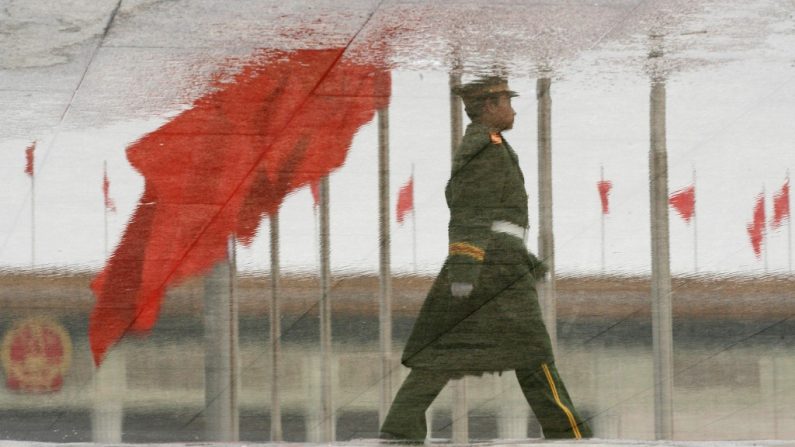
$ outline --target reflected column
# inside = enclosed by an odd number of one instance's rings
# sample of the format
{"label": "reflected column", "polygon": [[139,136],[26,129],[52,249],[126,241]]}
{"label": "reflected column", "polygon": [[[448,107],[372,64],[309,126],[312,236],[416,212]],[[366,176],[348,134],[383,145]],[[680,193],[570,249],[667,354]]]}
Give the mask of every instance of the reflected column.
{"label": "reflected column", "polygon": [[530,415],[530,408],[519,386],[514,374],[506,374],[492,376],[496,382],[495,395],[500,397],[497,409],[497,428],[499,439],[526,439],[528,436],[528,426]]}
{"label": "reflected column", "polygon": [[319,187],[320,255],[320,281],[321,293],[319,306],[320,310],[320,352],[321,356],[320,379],[320,406],[321,442],[332,442],[335,437],[334,411],[332,397],[332,351],[331,308],[330,294],[331,288],[330,255],[329,190],[329,179],[327,175],[321,181]]}
{"label": "reflected column", "polygon": [[758,361],[759,368],[760,384],[760,393],[763,399],[768,404],[765,409],[766,417],[770,422],[771,426],[768,436],[773,439],[780,439],[780,419],[778,411],[778,403],[780,391],[778,381],[778,367],[777,369],[778,358],[782,357],[781,353],[774,351],[771,355],[765,356]]}
{"label": "reflected column", "polygon": [[[452,423],[452,443],[461,444],[467,443],[469,439],[468,432],[468,414],[467,391],[467,384],[466,375],[460,379],[451,381],[450,386],[453,394]],[[454,88],[461,85],[461,76],[459,68],[457,66],[451,73],[449,78],[450,94],[451,151],[451,158],[454,158],[457,149],[463,137],[462,108],[462,102],[461,98],[452,93]]]}
{"label": "reflected column", "polygon": [[114,349],[109,351],[101,366],[95,370],[94,385],[94,402],[92,418],[92,441],[96,443],[122,443],[124,407],[124,396],[126,392],[126,360],[124,347],[121,343]]}
{"label": "reflected column", "polygon": [[[651,284],[653,345],[655,396],[655,438],[659,440],[666,439],[670,440],[673,436],[673,359],[671,282],[669,245],[666,128],[666,93],[664,79],[660,76],[653,76],[651,84],[650,103],[650,141],[649,164],[651,235],[651,263],[652,271]],[[663,57],[660,42],[654,40],[657,36],[652,36],[654,47],[649,55],[650,59]]]}
{"label": "reflected column", "polygon": [[383,424],[390,407],[392,400],[392,326],[391,303],[392,299],[391,272],[390,202],[389,187],[389,111],[387,107],[378,110],[378,129],[379,157],[378,162],[379,186],[379,334],[381,361],[381,374],[379,410],[379,427]]}
{"label": "reflected column", "polygon": [[35,201],[36,191],[35,187],[36,183],[35,174],[36,176],[35,165],[35,151],[37,142],[35,140],[26,150],[27,163],[25,172],[30,176],[30,208],[31,210],[30,219],[31,247],[30,245],[31,257],[31,268],[36,267],[36,214],[36,205]]}
{"label": "reflected column", "polygon": [[205,279],[204,287],[205,337],[205,411],[206,441],[235,442],[239,439],[238,407],[239,380],[238,312],[235,285],[236,268],[235,263],[235,240],[231,236],[227,242],[228,259],[217,264]]}
{"label": "reflected column", "polygon": [[553,352],[557,352],[556,295],[556,284],[553,221],[551,130],[551,98],[550,94],[551,82],[549,77],[537,79],[537,129],[538,157],[539,229],[538,236],[538,257],[545,263],[549,270],[548,277],[545,282],[538,285],[539,297],[546,327],[550,337]]}
{"label": "reflected column", "polygon": [[[124,398],[127,386],[126,375],[126,359],[124,342],[117,344],[115,349],[109,351],[101,366],[94,370],[94,402],[92,418],[92,440],[96,443],[121,443],[123,434]],[[107,196],[103,207],[104,223],[104,251],[106,265],[109,259],[108,250],[108,209]],[[106,162],[103,162],[104,181],[107,182],[107,169]]]}
{"label": "reflected column", "polygon": [[270,439],[274,442],[283,441],[281,412],[280,389],[281,338],[280,303],[280,258],[279,209],[270,216],[270,224],[271,292],[270,315],[271,363],[271,391],[270,426]]}

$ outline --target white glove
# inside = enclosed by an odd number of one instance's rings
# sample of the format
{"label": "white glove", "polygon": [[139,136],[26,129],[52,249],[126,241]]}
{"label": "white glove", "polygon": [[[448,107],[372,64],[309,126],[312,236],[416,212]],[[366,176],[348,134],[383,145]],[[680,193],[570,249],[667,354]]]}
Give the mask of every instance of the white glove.
{"label": "white glove", "polygon": [[457,282],[451,283],[451,292],[454,298],[464,298],[470,295],[474,287],[473,284],[469,283]]}

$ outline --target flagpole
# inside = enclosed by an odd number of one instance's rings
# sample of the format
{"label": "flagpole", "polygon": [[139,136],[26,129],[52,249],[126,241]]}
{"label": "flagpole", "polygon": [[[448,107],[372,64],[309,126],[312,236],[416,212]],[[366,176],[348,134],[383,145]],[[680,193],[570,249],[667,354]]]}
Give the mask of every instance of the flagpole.
{"label": "flagpole", "polygon": [[94,370],[93,385],[93,404],[91,414],[91,420],[92,442],[99,445],[116,444],[122,443],[122,436],[124,421],[124,397],[127,391],[127,373],[126,350],[124,342],[108,353],[100,367]]}
{"label": "flagpole", "polygon": [[332,348],[331,309],[330,293],[331,289],[330,276],[330,248],[329,201],[329,179],[326,175],[320,182],[320,195],[319,212],[320,236],[319,240],[320,252],[320,279],[321,293],[319,306],[320,310],[320,343],[321,365],[320,377],[321,381],[320,388],[321,394],[320,411],[321,425],[320,442],[333,442],[335,437],[334,430],[334,411],[332,399],[332,358],[331,354]]}
{"label": "flagpole", "polygon": [[104,226],[104,249],[105,259],[107,262],[108,256],[108,203],[107,192],[105,192],[105,188],[104,183],[107,177],[107,162],[103,160],[103,204]]}
{"label": "flagpole", "polygon": [[[650,98],[650,147],[649,156],[651,235],[651,283],[653,344],[655,440],[672,440],[674,433],[673,416],[673,379],[672,296],[670,265],[670,254],[668,204],[668,173],[666,131],[666,97],[665,78],[652,76]],[[648,57],[652,59],[662,57],[662,35],[650,35],[652,47]]]}
{"label": "flagpole", "polygon": [[315,233],[314,242],[316,265],[320,266],[321,260],[319,241],[320,239],[320,223],[318,210],[319,204],[319,199],[318,202],[313,205],[313,228]]}
{"label": "flagpole", "polygon": [[[122,443],[124,403],[123,397],[127,387],[126,374],[126,360],[124,344],[121,344],[113,351],[108,354],[103,363],[102,367],[95,370],[94,383],[94,399],[92,415],[92,441],[96,443]],[[103,206],[104,228],[104,249],[105,263],[108,263],[108,198],[105,184],[107,177],[107,162],[103,160]]]}
{"label": "flagpole", "polygon": [[240,382],[239,353],[238,298],[235,284],[236,276],[236,242],[234,236],[229,236],[226,242],[226,259],[218,261],[204,280],[204,297],[205,350],[204,365],[205,371],[204,396],[205,432],[206,440],[218,442],[239,442],[239,398]]}
{"label": "flagpole", "polygon": [[[452,442],[456,444],[464,444],[468,442],[469,438],[467,386],[467,381],[465,376],[460,379],[451,381],[450,386],[453,392],[452,415]],[[454,88],[461,85],[462,79],[460,68],[457,63],[451,71],[449,76],[450,98],[451,161],[453,159],[463,136],[463,126],[462,99],[452,92]],[[428,429],[428,436],[431,437],[431,429]],[[432,423],[428,425],[432,427]]]}
{"label": "flagpole", "polygon": [[[605,212],[600,212],[601,218],[601,271],[604,276],[605,270]],[[600,182],[604,182],[604,170],[603,166],[600,166]]]}
{"label": "flagpole", "polygon": [[416,183],[414,175],[414,163],[412,163],[411,173],[412,191],[412,239],[413,261],[413,272],[416,276],[417,272],[417,248],[416,225],[416,205],[414,200],[415,196],[414,191],[416,187]]}
{"label": "flagpole", "polygon": [[697,256],[698,250],[697,225],[698,213],[696,209],[697,200],[696,197],[697,192],[696,185],[696,171],[694,166],[692,172],[693,194],[693,205],[694,209],[693,212],[693,245],[694,273],[698,273],[698,260]]}
{"label": "flagpole", "polygon": [[787,218],[788,224],[788,270],[791,275],[792,272],[792,219],[790,211],[789,213],[790,207],[789,191],[790,187],[790,173],[788,168],[786,172],[787,195],[787,204],[786,204],[788,212]]}
{"label": "flagpole", "polygon": [[[764,226],[767,224],[763,224],[762,232],[761,247],[763,253],[764,271],[766,273],[768,272],[768,268],[767,237],[767,232]],[[766,215],[764,207],[766,206],[766,200],[765,202],[766,192],[765,186],[763,183],[762,191],[762,195],[763,213]]]}
{"label": "flagpole", "polygon": [[378,169],[379,207],[379,337],[381,356],[381,375],[379,409],[379,426],[383,424],[392,402],[392,321],[391,308],[392,296],[391,273],[391,240],[390,227],[391,223],[390,208],[389,181],[390,177],[389,166],[389,111],[386,107],[378,110],[378,138],[379,146]]}
{"label": "flagpole", "polygon": [[35,267],[36,262],[35,257],[35,235],[36,237],[35,223],[35,171],[32,171],[30,176],[31,180],[31,267]]}
{"label": "flagpole", "polygon": [[280,298],[279,294],[280,284],[280,256],[279,212],[278,208],[270,217],[270,247],[271,273],[270,333],[271,343],[271,387],[270,438],[272,442],[279,442],[283,441],[280,394],[280,369],[281,351]]}
{"label": "flagpole", "polygon": [[555,248],[554,239],[553,212],[552,151],[552,129],[551,116],[552,112],[551,89],[551,78],[548,73],[542,73],[543,77],[538,78],[536,87],[537,103],[537,122],[538,170],[539,220],[538,243],[538,257],[548,266],[548,276],[545,282],[538,284],[542,313],[548,331],[553,352],[557,352],[556,282]]}

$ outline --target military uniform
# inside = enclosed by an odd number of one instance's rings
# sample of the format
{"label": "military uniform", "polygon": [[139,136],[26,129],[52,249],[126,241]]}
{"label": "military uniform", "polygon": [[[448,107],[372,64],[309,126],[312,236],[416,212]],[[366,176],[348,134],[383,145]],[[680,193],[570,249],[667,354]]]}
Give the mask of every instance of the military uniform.
{"label": "military uniform", "polygon": [[[546,438],[578,438],[591,436],[589,426],[580,419],[556,370],[549,337],[543,322],[534,284],[544,273],[543,264],[527,251],[524,238],[528,224],[527,197],[517,155],[501,134],[491,132],[483,124],[471,123],[454,158],[451,178],[446,189],[446,198],[450,211],[449,234],[449,254],[423,305],[403,353],[402,363],[413,370],[398,393],[381,430],[383,437],[417,440],[425,439],[426,430],[424,412],[449,379],[492,372],[515,370],[522,389],[541,424]],[[451,292],[451,283],[469,283],[475,286],[467,297],[455,297]]]}

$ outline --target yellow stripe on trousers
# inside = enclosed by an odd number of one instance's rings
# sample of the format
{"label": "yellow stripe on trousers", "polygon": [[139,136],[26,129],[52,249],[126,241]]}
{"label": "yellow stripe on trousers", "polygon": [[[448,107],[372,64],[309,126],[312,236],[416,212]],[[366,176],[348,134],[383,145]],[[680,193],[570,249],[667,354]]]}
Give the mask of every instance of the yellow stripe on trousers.
{"label": "yellow stripe on trousers", "polygon": [[574,417],[570,410],[562,403],[560,399],[555,385],[547,364],[543,363],[542,368],[548,381],[557,405],[561,408],[568,418],[569,421],[576,439],[581,439],[582,437]]}

